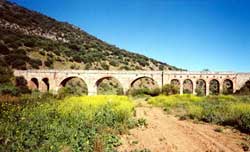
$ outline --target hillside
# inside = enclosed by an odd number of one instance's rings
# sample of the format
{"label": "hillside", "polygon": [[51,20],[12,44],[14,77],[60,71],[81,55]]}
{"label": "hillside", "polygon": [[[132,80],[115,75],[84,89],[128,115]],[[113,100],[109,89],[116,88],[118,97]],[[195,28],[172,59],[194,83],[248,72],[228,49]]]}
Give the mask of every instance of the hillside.
{"label": "hillside", "polygon": [[68,23],[58,21],[34,11],[32,11],[12,3],[4,0],[0,0],[0,59],[10,66],[14,69],[79,69],[114,70],[179,70],[178,68],[155,60],[139,54],[133,53],[109,44]]}

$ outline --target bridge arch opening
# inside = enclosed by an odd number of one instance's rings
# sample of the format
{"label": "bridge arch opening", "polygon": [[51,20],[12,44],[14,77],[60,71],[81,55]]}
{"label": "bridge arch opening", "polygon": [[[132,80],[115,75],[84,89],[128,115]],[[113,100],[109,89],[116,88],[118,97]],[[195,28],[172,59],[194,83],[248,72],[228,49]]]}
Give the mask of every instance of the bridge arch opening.
{"label": "bridge arch opening", "polygon": [[29,82],[29,88],[32,90],[38,90],[39,86],[39,82],[37,78],[32,78]]}
{"label": "bridge arch opening", "polygon": [[183,81],[183,93],[186,94],[192,94],[193,92],[193,84],[192,80],[188,79],[187,79]]}
{"label": "bridge arch opening", "polygon": [[233,81],[229,79],[227,79],[223,81],[223,94],[233,94]]}
{"label": "bridge arch opening", "polygon": [[177,94],[180,93],[180,81],[177,79],[172,79],[170,83],[172,85],[176,87],[179,91]]}
{"label": "bridge arch opening", "polygon": [[206,81],[202,79],[200,79],[196,81],[196,90],[195,90],[197,95],[200,96],[205,96],[206,94]]}
{"label": "bridge arch opening", "polygon": [[159,86],[156,81],[153,78],[149,77],[144,76],[146,77],[141,77],[137,78],[131,82],[130,87],[128,93],[129,94],[134,95],[145,94],[153,96],[158,95],[160,92]]}
{"label": "bridge arch opening", "polygon": [[97,94],[104,95],[122,95],[124,94],[122,85],[121,84],[116,78],[109,76],[108,77],[104,77],[97,80],[96,82],[97,90]]}
{"label": "bridge arch opening", "polygon": [[59,88],[59,92],[63,92],[74,95],[87,95],[88,93],[88,88],[86,83],[82,78],[76,77],[72,76],[74,77],[68,77],[61,81],[60,84]]}
{"label": "bridge arch opening", "polygon": [[214,79],[212,79],[209,83],[209,94],[214,95],[218,95],[220,92],[220,84],[218,80]]}
{"label": "bridge arch opening", "polygon": [[49,87],[50,87],[49,83],[49,79],[47,78],[43,78],[41,83],[40,90],[44,92],[49,91]]}

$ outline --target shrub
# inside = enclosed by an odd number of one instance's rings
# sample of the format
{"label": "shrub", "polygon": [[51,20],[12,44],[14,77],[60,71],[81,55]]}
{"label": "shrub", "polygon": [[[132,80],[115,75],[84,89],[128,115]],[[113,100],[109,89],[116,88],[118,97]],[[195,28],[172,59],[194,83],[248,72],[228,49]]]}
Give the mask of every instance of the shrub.
{"label": "shrub", "polygon": [[236,91],[236,94],[241,95],[250,95],[250,80],[248,80],[241,89]]}
{"label": "shrub", "polygon": [[0,147],[0,151],[63,151],[67,150],[72,151],[78,151],[91,152],[98,149],[102,149],[104,151],[114,151],[114,147],[115,147],[121,144],[119,137],[115,135],[120,131],[127,128],[127,124],[131,119],[133,112],[134,105],[132,103],[127,97],[107,96],[99,96],[95,97],[72,97],[61,100],[58,101],[52,98],[37,98],[30,97],[26,99],[37,101],[28,104],[16,105],[4,104],[0,104],[1,111],[0,112],[0,136],[1,142]]}
{"label": "shrub", "polygon": [[54,66],[53,65],[53,60],[49,59],[48,59],[44,62],[45,66],[50,67]]}
{"label": "shrub", "polygon": [[15,80],[15,86],[19,89],[21,94],[31,93],[31,92],[28,87],[27,84],[28,86],[27,80],[22,76],[18,77],[16,77]]}
{"label": "shrub", "polygon": [[127,93],[129,95],[133,96],[137,96],[146,95],[155,96],[159,95],[161,90],[158,88],[151,88],[153,89],[145,88],[130,88]]}
{"label": "shrub", "polygon": [[123,94],[123,89],[120,84],[116,79],[110,78],[106,78],[99,82],[98,86],[97,91],[98,94],[109,95],[123,95],[124,93]]}
{"label": "shrub", "polygon": [[20,90],[12,84],[11,83],[7,83],[5,84],[1,84],[0,87],[0,95],[9,95],[16,96],[20,95]]}
{"label": "shrub", "polygon": [[205,95],[205,90],[202,88],[196,88],[195,91],[198,97],[199,96],[205,96],[206,94]]}
{"label": "shrub", "polygon": [[105,64],[107,63],[102,62],[101,65],[101,67],[105,70],[109,70],[109,65]]}
{"label": "shrub", "polygon": [[178,94],[180,89],[179,88],[178,86],[171,84],[165,84],[162,88],[162,94],[167,95],[169,95]]}
{"label": "shrub", "polygon": [[113,60],[111,60],[110,62],[110,66],[111,65],[115,67],[118,66],[118,62]]}
{"label": "shrub", "polygon": [[0,59],[0,84],[6,83],[10,83],[12,78],[13,78],[13,72],[7,65],[2,62],[1,61]]}
{"label": "shrub", "polygon": [[42,61],[39,59],[30,59],[30,61],[29,62],[32,67],[32,68],[37,69],[39,69],[39,66],[42,66]]}
{"label": "shrub", "polygon": [[[30,59],[29,57],[24,54],[10,54],[4,57],[4,58],[7,64],[11,66],[12,66],[12,68],[24,70],[26,69],[26,61],[29,61]],[[13,60],[14,59],[16,60]]]}
{"label": "shrub", "polygon": [[74,55],[73,58],[73,60],[79,63],[83,62],[82,61],[82,58],[78,55]]}

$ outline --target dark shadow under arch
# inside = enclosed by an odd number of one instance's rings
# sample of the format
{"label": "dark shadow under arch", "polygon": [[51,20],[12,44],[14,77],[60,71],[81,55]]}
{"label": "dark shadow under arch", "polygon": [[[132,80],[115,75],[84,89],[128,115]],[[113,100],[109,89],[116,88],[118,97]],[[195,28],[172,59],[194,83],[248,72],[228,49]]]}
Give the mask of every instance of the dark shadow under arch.
{"label": "dark shadow under arch", "polygon": [[185,79],[183,82],[183,93],[186,94],[192,94],[193,92],[193,83],[191,79]]}
{"label": "dark shadow under arch", "polygon": [[39,82],[37,78],[33,78],[30,80],[29,87],[30,89],[34,90],[39,89]]}
{"label": "dark shadow under arch", "polygon": [[49,91],[50,87],[49,80],[48,78],[43,78],[42,81],[43,82],[41,88],[42,91]]}
{"label": "dark shadow under arch", "polygon": [[233,81],[229,79],[227,79],[223,81],[223,94],[233,94],[234,93],[233,88]]}
{"label": "dark shadow under arch", "polygon": [[206,81],[202,79],[200,79],[196,81],[196,90],[195,90],[197,95],[200,96],[205,96],[206,94]]}
{"label": "dark shadow under arch", "polygon": [[212,79],[209,83],[209,94],[214,95],[218,95],[220,92],[220,84],[218,80],[214,79]]}

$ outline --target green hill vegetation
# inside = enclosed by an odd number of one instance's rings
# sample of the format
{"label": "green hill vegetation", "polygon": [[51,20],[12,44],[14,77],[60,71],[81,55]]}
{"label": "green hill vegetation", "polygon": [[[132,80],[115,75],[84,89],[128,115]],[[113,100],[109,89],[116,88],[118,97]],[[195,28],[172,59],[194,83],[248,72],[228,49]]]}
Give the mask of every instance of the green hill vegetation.
{"label": "green hill vegetation", "polygon": [[12,3],[4,0],[0,0],[0,58],[14,69],[79,69],[112,70],[180,70],[177,68],[139,54],[133,53],[109,44],[68,23],[61,22],[37,12],[32,11]]}

